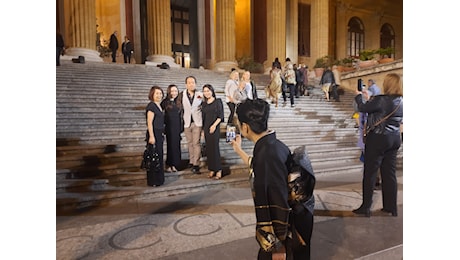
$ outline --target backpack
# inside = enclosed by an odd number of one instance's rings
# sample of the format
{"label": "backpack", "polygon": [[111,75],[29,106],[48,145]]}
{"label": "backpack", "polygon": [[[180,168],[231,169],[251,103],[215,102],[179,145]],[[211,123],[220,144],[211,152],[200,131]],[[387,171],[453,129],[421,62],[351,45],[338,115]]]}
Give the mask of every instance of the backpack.
{"label": "backpack", "polygon": [[316,180],[309,156],[305,145],[296,148],[287,161],[287,166],[289,170],[288,179],[289,197],[288,202],[292,209],[294,214],[301,212],[305,208],[313,215],[315,200],[313,195],[313,191],[315,186]]}

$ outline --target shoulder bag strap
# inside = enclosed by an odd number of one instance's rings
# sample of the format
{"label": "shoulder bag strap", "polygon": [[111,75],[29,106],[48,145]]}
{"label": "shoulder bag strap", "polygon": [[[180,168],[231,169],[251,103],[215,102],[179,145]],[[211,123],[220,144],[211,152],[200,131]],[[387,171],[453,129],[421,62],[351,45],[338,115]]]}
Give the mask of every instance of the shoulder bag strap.
{"label": "shoulder bag strap", "polygon": [[364,127],[365,127],[364,130],[366,134],[366,135],[377,126],[386,120],[394,114],[399,108],[401,104],[401,100],[399,103],[393,111],[383,118],[378,121],[368,130],[366,129],[367,123],[367,119]]}

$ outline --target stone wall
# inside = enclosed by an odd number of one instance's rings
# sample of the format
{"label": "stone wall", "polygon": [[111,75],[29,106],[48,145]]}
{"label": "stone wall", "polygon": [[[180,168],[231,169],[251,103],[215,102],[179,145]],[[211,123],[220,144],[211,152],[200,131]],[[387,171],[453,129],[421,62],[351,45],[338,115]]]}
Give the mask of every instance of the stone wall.
{"label": "stone wall", "polygon": [[383,81],[386,74],[391,73],[397,73],[403,75],[403,59],[397,60],[391,63],[379,64],[375,66],[363,69],[358,69],[354,71],[348,72],[341,72],[341,87],[352,91],[356,90],[357,86],[357,82],[360,77],[366,85],[368,79],[373,79],[383,92]]}

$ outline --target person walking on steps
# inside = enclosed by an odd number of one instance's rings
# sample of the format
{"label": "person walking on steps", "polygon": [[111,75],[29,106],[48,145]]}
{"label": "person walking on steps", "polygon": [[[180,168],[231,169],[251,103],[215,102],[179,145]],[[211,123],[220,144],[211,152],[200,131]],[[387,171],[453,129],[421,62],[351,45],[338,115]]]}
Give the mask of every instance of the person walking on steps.
{"label": "person walking on steps", "polygon": [[117,51],[119,47],[119,45],[117,37],[118,34],[117,31],[113,31],[115,32],[110,36],[109,47],[110,48],[112,52],[111,56],[112,58],[112,62],[116,62]]}

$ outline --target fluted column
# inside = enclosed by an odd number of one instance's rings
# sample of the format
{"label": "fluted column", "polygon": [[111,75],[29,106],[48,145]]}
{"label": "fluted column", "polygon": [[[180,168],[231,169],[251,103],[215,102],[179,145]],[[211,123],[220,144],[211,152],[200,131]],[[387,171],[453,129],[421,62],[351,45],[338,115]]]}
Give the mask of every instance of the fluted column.
{"label": "fluted column", "polygon": [[274,0],[267,0],[267,60],[264,65],[266,72],[270,70],[272,63],[277,56],[281,62],[285,60],[286,56],[286,1]]}
{"label": "fluted column", "polygon": [[146,59],[145,65],[153,65],[155,66],[165,61],[171,67],[179,67],[179,65],[175,63],[172,56],[171,19],[170,0],[147,0],[147,5],[148,39],[148,45],[149,55]]}
{"label": "fluted column", "polygon": [[286,57],[289,57],[293,63],[298,63],[298,0],[288,0],[289,5],[285,7],[287,8],[286,31]]}
{"label": "fluted column", "polygon": [[102,62],[103,60],[96,48],[96,25],[95,0],[70,0],[68,1],[64,1],[64,4],[66,35],[65,43],[67,47],[65,54],[66,54],[62,59],[71,59],[80,56],[84,56],[86,61],[93,61]]}
{"label": "fluted column", "polygon": [[329,39],[329,0],[312,0],[311,9],[311,61],[314,63],[316,59],[326,55],[328,55]]}
{"label": "fluted column", "polygon": [[233,68],[237,68],[238,66],[235,56],[236,54],[235,39],[236,35],[235,28],[235,0],[220,0],[216,2],[216,63],[214,69],[218,71],[229,71]]}

